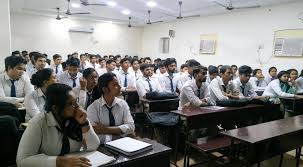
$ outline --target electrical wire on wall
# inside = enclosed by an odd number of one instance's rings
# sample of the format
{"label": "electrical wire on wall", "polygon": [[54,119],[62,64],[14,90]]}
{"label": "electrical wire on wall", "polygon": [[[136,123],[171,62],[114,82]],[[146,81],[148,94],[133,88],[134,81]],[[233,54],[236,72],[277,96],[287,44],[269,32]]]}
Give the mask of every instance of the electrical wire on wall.
{"label": "electrical wire on wall", "polygon": [[260,67],[264,67],[264,65],[269,63],[269,62],[273,56],[272,54],[266,61],[262,61],[263,54],[262,53],[263,48],[264,50],[264,45],[259,45],[257,50],[258,58],[257,60],[260,66]]}

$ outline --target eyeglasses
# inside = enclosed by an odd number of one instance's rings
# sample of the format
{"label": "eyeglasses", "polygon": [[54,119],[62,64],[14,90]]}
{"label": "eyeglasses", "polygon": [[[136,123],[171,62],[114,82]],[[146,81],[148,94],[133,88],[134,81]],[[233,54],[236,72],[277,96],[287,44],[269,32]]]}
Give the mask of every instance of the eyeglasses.
{"label": "eyeglasses", "polygon": [[67,103],[67,106],[71,106],[75,109],[79,107],[79,104],[75,101],[77,100],[74,100],[69,103]]}

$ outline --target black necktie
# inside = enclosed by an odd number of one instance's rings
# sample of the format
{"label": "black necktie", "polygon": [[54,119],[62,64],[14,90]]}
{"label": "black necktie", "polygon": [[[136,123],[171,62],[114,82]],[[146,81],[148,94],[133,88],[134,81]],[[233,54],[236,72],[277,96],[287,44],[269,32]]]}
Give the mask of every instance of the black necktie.
{"label": "black necktie", "polygon": [[171,92],[174,93],[173,79],[173,77],[171,76],[169,76],[167,77],[171,80],[170,81]]}
{"label": "black necktie", "polygon": [[188,75],[189,78],[192,79],[192,75]]}
{"label": "black necktie", "polygon": [[58,65],[56,65],[56,70],[55,71],[57,75],[58,72]]}
{"label": "black necktie", "polygon": [[113,107],[110,107],[106,105],[104,106],[108,109],[109,115],[109,126],[115,126],[115,120],[113,115],[112,110]]}
{"label": "black necktie", "polygon": [[63,134],[62,144],[61,153],[60,151],[60,156],[64,156],[66,154],[70,152],[70,145],[69,140],[67,136],[68,135],[65,135],[61,129],[57,126],[56,125],[56,129]]}
{"label": "black necktie", "polygon": [[128,85],[127,80],[127,74],[129,73],[123,73],[125,74],[124,87],[127,87],[127,83]]}
{"label": "black necktie", "polygon": [[244,92],[245,88],[244,86],[240,86],[241,91],[244,96],[246,95],[244,93],[245,91]]}
{"label": "black necktie", "polygon": [[14,84],[16,80],[10,80],[12,85],[11,86],[11,97],[16,97],[16,88]]}
{"label": "black necktie", "polygon": [[222,85],[224,91],[226,94],[226,89],[227,89],[225,85]]}
{"label": "black necktie", "polygon": [[95,69],[95,64],[93,64],[93,68]]}
{"label": "black necktie", "polygon": [[260,81],[258,80],[256,81],[257,87],[259,87]]}
{"label": "black necktie", "polygon": [[197,90],[198,94],[197,92],[197,96],[200,100],[200,89]]}
{"label": "black necktie", "polygon": [[73,82],[73,88],[76,87],[76,78],[72,78]]}
{"label": "black necktie", "polygon": [[150,82],[150,79],[148,77],[146,80],[148,83],[150,92],[152,92],[153,91],[152,86]]}
{"label": "black necktie", "polygon": [[87,92],[87,99],[85,107],[86,110],[88,107],[92,102],[92,93]]}

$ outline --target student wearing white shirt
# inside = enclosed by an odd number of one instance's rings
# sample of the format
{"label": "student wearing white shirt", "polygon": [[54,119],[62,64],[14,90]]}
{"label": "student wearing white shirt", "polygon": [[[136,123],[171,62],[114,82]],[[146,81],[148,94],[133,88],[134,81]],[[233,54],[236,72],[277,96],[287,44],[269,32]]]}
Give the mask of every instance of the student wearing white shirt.
{"label": "student wearing white shirt", "polygon": [[90,66],[95,69],[101,68],[100,67],[100,66],[97,61],[97,56],[95,55],[90,55]]}
{"label": "student wearing white shirt", "polygon": [[253,72],[253,77],[251,77],[249,81],[255,91],[262,90],[264,91],[266,86],[267,86],[267,84],[264,79],[264,76],[261,69],[254,69]]}
{"label": "student wearing white shirt", "polygon": [[217,67],[212,65],[211,64],[208,68],[208,75],[206,81],[209,85],[211,81],[219,75],[219,72]]}
{"label": "student wearing white shirt", "polygon": [[115,63],[116,61],[116,66],[114,70],[114,72],[116,75],[118,71],[119,72],[121,69],[120,60],[121,62],[121,56],[120,55],[116,55],[114,58]]}
{"label": "student wearing white shirt", "polygon": [[61,64],[62,63],[62,59],[61,55],[57,54],[56,54],[54,55],[53,56],[53,65],[52,63],[51,67],[55,73],[57,75],[61,74],[63,72],[63,68]]}
{"label": "student wearing white shirt", "polygon": [[263,96],[268,96],[271,98],[270,100],[275,103],[280,103],[279,97],[293,97],[302,99],[303,97],[302,95],[296,95],[295,92],[295,88],[289,85],[288,81],[289,79],[289,74],[286,72],[288,71],[280,71],[277,76],[279,78],[270,82],[267,86],[264,92],[263,91]]}
{"label": "student wearing white shirt", "polygon": [[144,75],[142,73],[140,70],[140,66],[139,61],[138,59],[132,59],[131,62],[131,68],[129,68],[129,72],[135,76],[136,77],[136,81],[137,80]]}
{"label": "student wearing white shirt", "polygon": [[194,79],[187,81],[184,85],[181,91],[180,96],[179,108],[181,109],[185,107],[197,107],[206,106],[210,104],[210,98],[209,94],[208,85],[206,82],[206,80],[207,68],[203,66],[200,65],[193,68],[193,75]]}
{"label": "student wearing white shirt", "polygon": [[128,72],[129,67],[130,63],[128,58],[124,58],[120,60],[121,69],[118,73],[117,71],[117,77],[119,81],[121,87],[121,91],[124,92],[132,92],[136,91],[136,80],[135,76]]}
{"label": "student wearing white shirt", "polygon": [[27,62],[26,69],[27,74],[34,69],[34,63],[35,65],[34,61],[34,57],[32,56],[37,52],[30,52],[29,55],[29,61]]}
{"label": "student wearing white shirt", "polygon": [[106,62],[106,68],[100,69],[100,68],[96,70],[99,76],[100,76],[106,73],[110,72],[114,72],[114,71],[116,67],[116,62],[114,60],[110,59]]}
{"label": "student wearing white shirt", "polygon": [[167,58],[163,64],[165,67],[167,72],[166,73],[159,76],[158,80],[164,92],[175,93],[176,93],[178,87],[179,90],[180,92],[181,86],[177,85],[180,84],[177,77],[174,75],[176,75],[175,73],[177,64],[176,59],[172,58]]}
{"label": "student wearing white shirt", "polygon": [[140,98],[145,98],[146,93],[152,92],[155,91],[159,92],[163,92],[163,91],[158,81],[153,78],[151,78],[152,73],[152,69],[150,64],[142,64],[140,67],[140,69],[143,74],[143,76],[139,79],[137,80],[136,85],[138,94]]}
{"label": "student wearing white shirt", "polygon": [[80,70],[78,70],[82,73],[85,69],[90,67],[90,64],[88,60],[87,62],[87,55],[85,54],[81,54],[80,57]]}
{"label": "student wearing white shirt", "polygon": [[277,68],[275,67],[270,67],[268,71],[268,73],[269,73],[267,77],[264,78],[266,79],[264,79],[267,84],[268,84],[272,81],[276,79],[277,79]]}
{"label": "student wearing white shirt", "polygon": [[31,78],[32,75],[38,71],[47,67],[47,58],[45,56],[38,52],[36,52],[33,54],[34,60],[34,68],[30,70],[32,71],[27,71],[28,76]]}
{"label": "student wearing white shirt", "polygon": [[64,84],[60,84],[56,83],[49,86],[46,91],[46,100],[45,109],[47,112],[42,112],[35,116],[29,123],[29,125],[22,136],[18,149],[16,160],[18,166],[21,167],[48,166],[56,167],[82,166],[91,166],[90,162],[87,158],[78,156],[67,156],[65,154],[83,151],[95,151],[99,146],[100,142],[90,123],[84,110],[80,108],[76,102],[76,98],[71,88]]}
{"label": "student wearing white shirt", "polygon": [[102,69],[106,67],[106,60],[103,58],[101,58],[98,60],[99,62],[100,67],[98,67]]}
{"label": "student wearing white shirt", "polygon": [[24,72],[26,65],[26,60],[24,59],[20,56],[10,56],[5,58],[5,72],[4,72],[0,74],[0,100],[1,102],[5,102],[13,104],[18,108],[23,107],[24,97],[28,94],[33,90],[33,86],[32,86],[28,77]]}
{"label": "student wearing white shirt", "polygon": [[165,60],[162,60],[158,65],[158,69],[156,71],[156,75],[158,75],[158,77],[162,77],[161,76],[166,74],[167,72],[167,68],[165,66]]}
{"label": "student wearing white shirt", "polygon": [[26,107],[26,112],[25,121],[27,122],[40,112],[44,112],[45,97],[45,93],[48,86],[52,84],[57,82],[56,74],[54,73],[52,69],[48,68],[39,71],[32,75],[31,84],[35,86],[36,90],[33,90],[32,92],[25,96],[24,103],[25,109]]}
{"label": "student wearing white shirt", "polygon": [[92,124],[95,131],[98,135],[102,144],[113,139],[121,136],[132,135],[134,134],[135,128],[134,121],[130,113],[129,107],[125,101],[115,96],[119,96],[121,87],[120,87],[118,79],[114,73],[106,73],[99,77],[98,82],[97,92],[94,92],[94,102],[89,106],[87,110],[88,118]]}
{"label": "student wearing white shirt", "polygon": [[289,82],[288,80],[289,84],[289,85],[294,86],[296,86],[296,83],[295,82],[298,77],[298,71],[295,69],[290,69],[286,71],[289,73]]}
{"label": "student wearing white shirt", "polygon": [[296,90],[298,94],[302,94],[303,92],[303,70],[301,70],[300,76],[299,76],[297,80],[296,78]]}
{"label": "student wearing white shirt", "polygon": [[89,105],[93,102],[93,88],[94,90],[97,85],[98,77],[98,75],[95,69],[91,68],[88,68],[83,71],[83,77],[80,78],[79,83],[80,81],[80,86],[72,88],[77,98],[77,101],[81,107],[82,107],[86,110]]}
{"label": "student wearing white shirt", "polygon": [[185,83],[186,81],[191,80],[192,80],[192,77],[193,67],[200,65],[200,63],[193,59],[191,59],[186,62],[186,63],[188,66],[188,73],[184,73],[184,74],[180,76],[180,80],[181,88]]}
{"label": "student wearing white shirt", "polygon": [[218,77],[212,80],[209,86],[210,95],[211,103],[216,106],[216,102],[230,99],[239,99],[239,91],[236,87],[231,80],[233,75],[232,72],[231,67],[227,65],[223,65],[220,69],[220,76],[222,77]]}
{"label": "student wearing white shirt", "polygon": [[237,65],[231,65],[232,71],[233,77],[232,75],[232,80],[234,80],[238,78],[238,74],[237,73],[238,69]]}
{"label": "student wearing white shirt", "polygon": [[67,71],[64,72],[59,75],[58,78],[59,82],[67,85],[73,88],[79,86],[80,86],[80,84],[79,80],[82,76],[82,75],[79,71],[80,65],[80,61],[79,59],[74,57],[70,57],[66,62],[67,67]]}

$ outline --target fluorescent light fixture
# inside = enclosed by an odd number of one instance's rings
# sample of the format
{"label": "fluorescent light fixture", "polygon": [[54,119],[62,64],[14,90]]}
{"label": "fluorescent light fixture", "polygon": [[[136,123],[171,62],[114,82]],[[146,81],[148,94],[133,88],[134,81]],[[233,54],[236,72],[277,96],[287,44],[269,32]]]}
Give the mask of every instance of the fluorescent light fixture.
{"label": "fluorescent light fixture", "polygon": [[70,5],[74,8],[80,8],[80,4],[78,3],[73,3]]}
{"label": "fluorescent light fixture", "polygon": [[126,9],[122,11],[122,14],[127,15],[128,15],[132,12],[130,10]]}
{"label": "fluorescent light fixture", "polygon": [[108,6],[113,7],[117,5],[118,4],[114,1],[108,1],[107,4]]}
{"label": "fluorescent light fixture", "polygon": [[157,3],[154,1],[148,1],[146,4],[147,6],[152,8],[153,7],[157,6]]}

